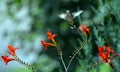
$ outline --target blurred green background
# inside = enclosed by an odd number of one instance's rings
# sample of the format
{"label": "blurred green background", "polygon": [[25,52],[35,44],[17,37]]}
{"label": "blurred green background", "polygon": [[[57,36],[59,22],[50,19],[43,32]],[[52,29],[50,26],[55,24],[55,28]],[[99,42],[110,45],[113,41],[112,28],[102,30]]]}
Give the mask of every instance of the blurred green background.
{"label": "blurred green background", "polygon": [[[108,43],[111,47],[111,49],[115,50],[115,52],[119,54],[120,52],[120,0],[0,0],[0,56],[4,55],[8,55],[8,53],[7,46],[10,44],[20,49],[16,51],[17,56],[21,59],[27,62],[33,66],[36,71],[37,72],[64,72],[64,69],[61,63],[56,50],[52,47],[49,48],[48,51],[45,51],[40,42],[41,40],[45,40],[47,39],[46,32],[49,30],[59,35],[55,38],[61,47],[63,51],[63,57],[65,61],[66,66],[67,65],[70,58],[68,57],[72,55],[73,50],[80,45],[84,38],[84,37],[80,31],[76,29],[70,29],[69,26],[68,22],[67,22],[63,20],[58,17],[59,14],[62,13],[66,12],[66,10],[70,10],[70,12],[74,12],[79,10],[83,10],[84,11],[81,15],[74,19],[75,24],[78,28],[80,24],[86,24],[89,28],[90,26],[91,33],[88,37],[88,42],[86,45],[79,53],[75,58],[72,63],[68,71],[69,72],[120,72],[120,58],[119,56],[115,58],[112,62],[115,67],[115,69],[111,69],[111,68],[107,63],[103,63],[101,64],[86,70],[86,66],[87,68],[90,64],[94,64],[97,62],[101,60],[98,56],[97,46],[101,46],[108,45]],[[31,72],[31,71],[25,68],[25,67],[14,61],[11,62],[6,66],[4,62],[0,59],[0,72]]]}

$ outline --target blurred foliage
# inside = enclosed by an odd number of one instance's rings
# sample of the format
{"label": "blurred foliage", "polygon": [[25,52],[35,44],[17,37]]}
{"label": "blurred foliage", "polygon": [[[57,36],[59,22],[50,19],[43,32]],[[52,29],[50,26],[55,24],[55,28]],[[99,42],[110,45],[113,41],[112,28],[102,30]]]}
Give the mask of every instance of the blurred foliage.
{"label": "blurred foliage", "polygon": [[[62,64],[61,64],[55,48],[49,48],[49,50],[48,51],[37,49],[35,48],[41,48],[39,47],[40,43],[40,37],[42,37],[43,41],[46,35],[44,34],[49,30],[57,34],[56,40],[60,45],[63,51],[63,57],[65,61],[65,64],[68,64],[69,58],[70,60],[69,56],[71,56],[76,47],[80,46],[82,41],[83,41],[84,37],[81,32],[80,32],[76,29],[70,30],[68,22],[65,21],[59,18],[58,15],[63,12],[63,13],[67,11],[65,10],[71,10],[69,11],[74,12],[78,10],[84,10],[84,12],[79,17],[74,19],[75,23],[75,24],[78,28],[80,24],[85,24],[90,27],[91,31],[91,35],[89,36],[88,37],[88,42],[86,45],[79,53],[75,58],[72,63],[68,71],[69,72],[84,72],[84,71],[88,65],[93,64],[100,60],[98,56],[97,46],[110,45],[113,50],[115,50],[115,52],[119,54],[120,52],[120,6],[120,1],[118,0],[1,0],[0,2],[1,2],[5,3],[6,7],[5,5],[6,10],[2,12],[6,14],[1,16],[2,17],[6,16],[11,22],[10,22],[13,27],[10,28],[14,29],[10,33],[9,30],[4,31],[3,33],[4,37],[7,36],[12,38],[10,41],[11,44],[16,45],[18,42],[23,50],[28,50],[25,53],[29,52],[30,54],[33,50],[37,55],[37,58],[32,62],[33,66],[37,72],[64,72],[64,70]],[[113,63],[115,67],[113,71],[108,65],[109,64],[102,64],[95,66],[97,67],[92,67],[86,71],[89,72],[119,72],[120,70],[120,57],[118,57],[113,60]],[[2,24],[2,18],[1,21],[0,19],[1,23],[0,27]],[[12,36],[9,35],[13,34],[12,35]],[[28,44],[27,46],[25,45]]]}

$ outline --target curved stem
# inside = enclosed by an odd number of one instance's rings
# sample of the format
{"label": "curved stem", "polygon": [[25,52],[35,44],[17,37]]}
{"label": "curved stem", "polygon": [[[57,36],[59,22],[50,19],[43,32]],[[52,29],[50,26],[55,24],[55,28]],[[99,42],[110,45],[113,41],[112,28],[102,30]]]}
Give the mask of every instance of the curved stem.
{"label": "curved stem", "polygon": [[88,68],[89,69],[98,65],[103,62],[98,62],[95,64],[90,65],[86,68],[85,69],[86,72]]}
{"label": "curved stem", "polygon": [[71,64],[71,63],[75,57],[79,52],[85,45],[87,42],[87,35],[85,35],[85,39],[77,51],[75,51],[75,52],[71,58],[68,64],[67,69],[69,69],[69,68]]}
{"label": "curved stem", "polygon": [[17,57],[16,56],[16,61],[23,65],[29,69],[33,70],[31,71],[34,72],[35,72],[32,66],[27,63],[24,61],[23,61]]}

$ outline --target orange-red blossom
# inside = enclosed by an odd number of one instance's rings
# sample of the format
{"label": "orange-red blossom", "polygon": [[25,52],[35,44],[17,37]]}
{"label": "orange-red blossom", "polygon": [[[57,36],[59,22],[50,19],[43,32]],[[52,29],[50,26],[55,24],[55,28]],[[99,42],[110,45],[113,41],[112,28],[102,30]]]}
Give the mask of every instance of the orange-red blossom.
{"label": "orange-red blossom", "polygon": [[58,35],[56,34],[52,34],[49,30],[46,34],[48,35],[48,40],[52,40],[52,42],[56,44],[55,39],[54,38]]}
{"label": "orange-red blossom", "polygon": [[56,45],[52,43],[48,43],[44,40],[41,41],[41,42],[43,46],[44,46],[47,51],[48,49],[49,46],[54,46]]}
{"label": "orange-red blossom", "polygon": [[11,45],[8,45],[9,53],[10,54],[15,57],[15,58],[11,58],[5,55],[6,56],[1,56],[2,59],[5,63],[7,66],[7,63],[16,59],[16,57],[17,57],[15,51],[19,48],[15,48]]}
{"label": "orange-red blossom", "polygon": [[48,47],[51,46],[56,46],[57,44],[54,38],[58,35],[56,34],[52,34],[49,30],[46,34],[48,35],[48,40],[52,40],[52,43],[47,42],[44,40],[41,41],[41,44],[46,48],[44,49],[48,50]]}
{"label": "orange-red blossom", "polygon": [[[100,47],[98,45],[99,56],[102,60],[102,62],[109,63],[109,64],[113,69],[114,67],[111,61],[114,57],[118,56],[118,54],[114,54],[114,50],[112,50],[111,51],[110,46],[106,46]],[[113,56],[111,57],[110,55],[112,52]]]}
{"label": "orange-red blossom", "polygon": [[19,48],[15,48],[11,45],[8,45],[9,53],[10,54],[13,56],[17,56],[16,55],[15,51]]}
{"label": "orange-red blossom", "polygon": [[1,56],[2,60],[4,61],[7,66],[8,62],[15,60],[16,59],[12,58],[11,58],[5,55],[6,56]]}
{"label": "orange-red blossom", "polygon": [[81,26],[80,24],[79,30],[82,31],[86,36],[86,34],[90,34],[90,30],[86,25],[82,24]]}

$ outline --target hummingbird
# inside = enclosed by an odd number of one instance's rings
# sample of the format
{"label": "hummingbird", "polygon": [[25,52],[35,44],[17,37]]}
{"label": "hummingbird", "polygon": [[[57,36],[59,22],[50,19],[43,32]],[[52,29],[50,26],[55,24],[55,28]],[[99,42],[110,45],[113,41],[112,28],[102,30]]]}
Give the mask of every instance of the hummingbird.
{"label": "hummingbird", "polygon": [[78,16],[84,11],[82,10],[80,10],[76,12],[72,13],[71,14],[69,10],[66,10],[66,13],[62,13],[59,15],[58,15],[60,18],[65,20],[69,22],[68,23],[72,26],[70,28],[72,29],[76,27],[74,24],[73,19]]}

